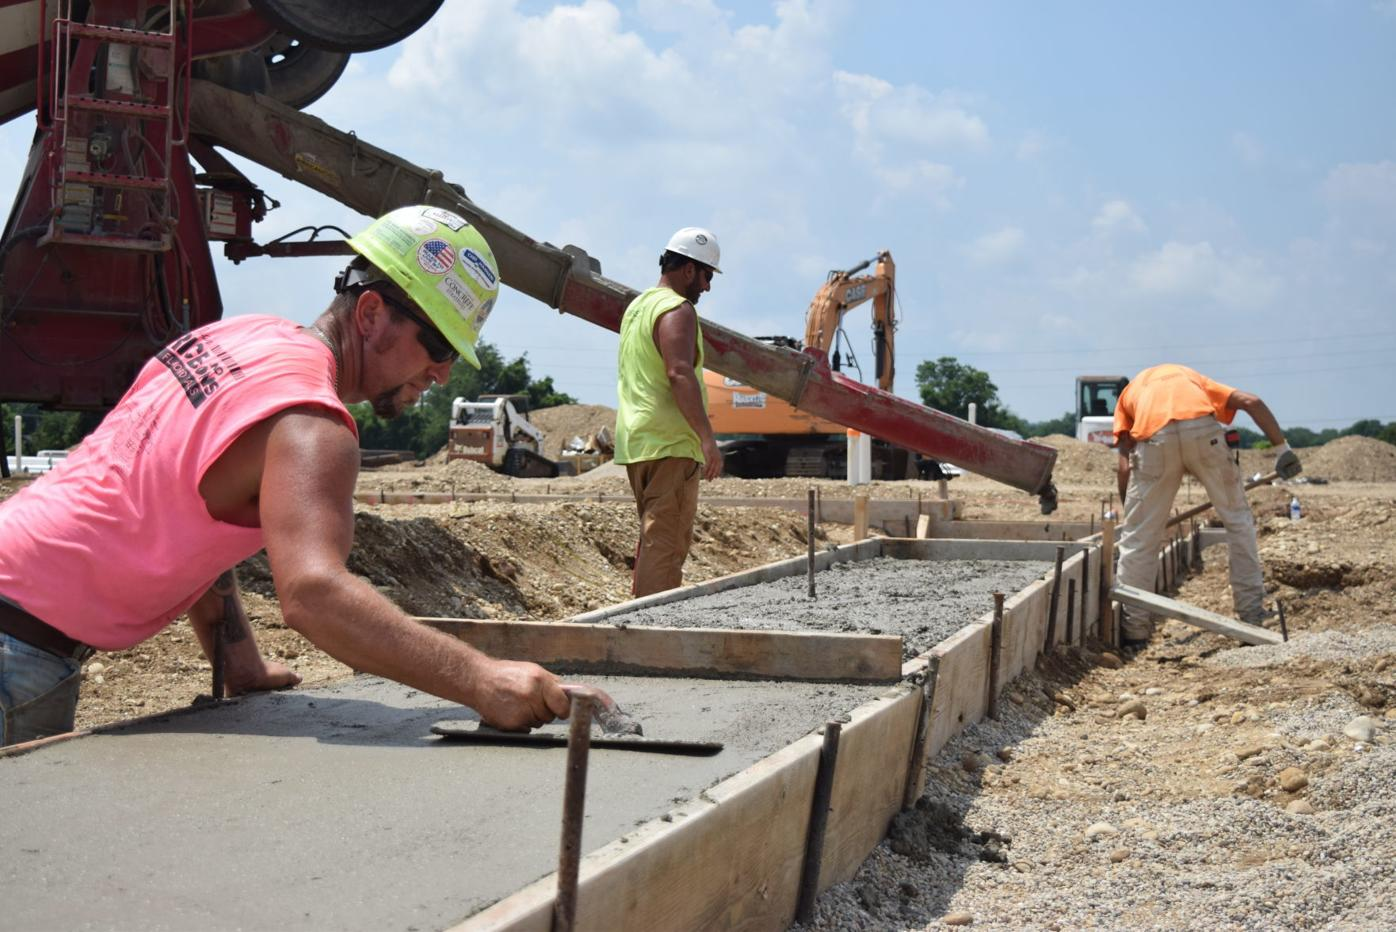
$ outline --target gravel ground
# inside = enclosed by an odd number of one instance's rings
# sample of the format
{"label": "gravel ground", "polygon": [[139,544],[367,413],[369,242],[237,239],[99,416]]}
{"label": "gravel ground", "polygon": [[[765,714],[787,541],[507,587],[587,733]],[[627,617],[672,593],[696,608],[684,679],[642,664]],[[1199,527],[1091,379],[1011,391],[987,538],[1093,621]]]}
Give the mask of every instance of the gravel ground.
{"label": "gravel ground", "polygon": [[1331,630],[1296,636],[1281,644],[1259,646],[1243,651],[1228,651],[1207,661],[1216,666],[1253,668],[1274,666],[1296,657],[1335,661],[1358,660],[1396,652],[1396,625],[1379,625],[1367,629],[1356,631]]}
{"label": "gravel ground", "polygon": [[881,558],[838,564],[816,574],[816,599],[808,598],[807,576],[800,575],[619,615],[608,619],[608,623],[677,627],[712,627],[766,630],[852,632],[901,635],[904,640],[903,659],[915,657],[993,609],[993,592],[1015,593],[1051,570],[1051,564],[1043,561],[932,561]]}
{"label": "gravel ground", "polygon": [[[903,814],[853,880],[830,889],[818,902],[809,930],[934,929],[963,924],[978,928],[1351,929],[1390,928],[1396,912],[1396,839],[1389,830],[1396,807],[1390,780],[1396,761],[1396,721],[1364,709],[1343,691],[1230,718],[1272,729],[1261,745],[1235,753],[1205,749],[1233,785],[1229,794],[1209,796],[1188,785],[1181,771],[1200,769],[1181,761],[1172,775],[1146,768],[1147,730],[1172,726],[1104,715],[1089,723],[1047,698],[1062,686],[1032,674],[1012,683],[1000,722],[984,721],[950,742],[931,763],[927,791],[915,810]],[[1208,707],[1196,699],[1152,687],[1144,692],[1154,708],[1192,717]],[[1266,785],[1301,774],[1293,793],[1273,789],[1251,796],[1258,773]],[[1343,733],[1355,720],[1368,722],[1376,734],[1365,742]],[[1122,764],[1123,778],[1105,779],[1110,762]],[[1040,754],[1056,758],[1058,768],[1042,773]],[[1186,730],[1207,735],[1213,725],[1180,723]],[[1255,649],[1224,650],[1214,664]],[[1335,638],[1304,639],[1332,646]]]}

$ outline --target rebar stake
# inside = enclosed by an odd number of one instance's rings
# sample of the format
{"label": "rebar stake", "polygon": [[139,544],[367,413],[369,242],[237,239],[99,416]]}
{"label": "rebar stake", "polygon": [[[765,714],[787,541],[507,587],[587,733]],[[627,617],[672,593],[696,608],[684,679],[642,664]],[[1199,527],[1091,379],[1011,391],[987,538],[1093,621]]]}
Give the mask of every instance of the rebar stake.
{"label": "rebar stake", "polygon": [[571,693],[570,729],[569,734],[557,887],[553,913],[552,932],[572,932],[575,924],[582,835],[593,698],[585,691],[578,690]]}
{"label": "rebar stake", "polygon": [[816,597],[815,578],[815,499],[816,493],[814,488],[810,488],[808,492],[807,507],[807,534],[808,542],[807,565],[807,596],[812,599]]}
{"label": "rebar stake", "polygon": [[813,794],[804,861],[801,876],[796,915],[797,922],[806,923],[812,918],[814,905],[816,901],[823,847],[842,723],[830,720],[824,727],[823,741]]}
{"label": "rebar stake", "polygon": [[993,596],[994,608],[990,632],[991,638],[988,680],[987,714],[990,719],[999,720],[998,711],[999,679],[1002,645],[1002,630],[1004,619],[1004,603],[1005,597],[1002,592],[994,592]]}
{"label": "rebar stake", "polygon": [[1065,547],[1064,545],[1057,545],[1056,552],[1054,573],[1049,602],[1048,620],[1043,652],[1050,653],[1055,643],[1058,595],[1060,591],[1061,578]]}

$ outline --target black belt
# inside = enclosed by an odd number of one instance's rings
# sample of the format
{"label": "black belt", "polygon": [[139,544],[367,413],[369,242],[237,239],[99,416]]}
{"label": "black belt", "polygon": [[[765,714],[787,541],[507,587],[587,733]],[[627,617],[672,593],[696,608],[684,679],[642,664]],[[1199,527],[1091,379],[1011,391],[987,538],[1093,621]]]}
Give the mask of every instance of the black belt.
{"label": "black belt", "polygon": [[94,653],[95,649],[71,638],[45,622],[0,598],[0,631],[61,658],[69,658],[82,662]]}

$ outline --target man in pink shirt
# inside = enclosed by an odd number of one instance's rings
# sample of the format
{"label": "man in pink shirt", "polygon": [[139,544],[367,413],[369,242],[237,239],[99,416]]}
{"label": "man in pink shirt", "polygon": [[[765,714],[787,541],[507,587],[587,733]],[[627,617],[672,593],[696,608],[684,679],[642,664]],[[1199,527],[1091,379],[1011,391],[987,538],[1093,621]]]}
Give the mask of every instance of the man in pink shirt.
{"label": "man in pink shirt", "polygon": [[305,328],[271,317],[233,318],[183,335],[148,362],[127,394],[65,463],[0,506],[0,745],[72,730],[82,661],[95,649],[120,650],[141,642],[186,612],[210,661],[221,650],[229,693],[281,688],[300,682],[294,671],[261,657],[244,616],[232,567],[265,546],[286,624],[347,665],[473,707],[486,723],[515,730],[566,716],[570,703],[556,676],[533,664],[494,659],[413,620],[345,566],[354,528],[353,496],[359,461],[357,429],[344,405],[368,401],[383,418],[396,416],[435,383],[444,383],[458,354],[479,367],[473,347],[499,293],[497,265],[486,241],[462,217],[441,208],[411,207],[395,210],[349,241],[359,255],[336,281],[336,298],[314,324]]}

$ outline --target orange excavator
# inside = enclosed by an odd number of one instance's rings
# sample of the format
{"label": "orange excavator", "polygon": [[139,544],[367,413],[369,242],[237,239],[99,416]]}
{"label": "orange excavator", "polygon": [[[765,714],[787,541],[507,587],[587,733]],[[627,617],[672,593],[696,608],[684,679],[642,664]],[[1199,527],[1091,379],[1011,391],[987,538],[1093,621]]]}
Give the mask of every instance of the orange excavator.
{"label": "orange excavator", "polygon": [[[709,370],[705,374],[711,423],[724,452],[724,467],[729,474],[744,478],[795,476],[842,478],[846,475],[846,427]],[[863,375],[842,325],[845,314],[864,303],[872,302],[873,374],[878,390],[891,393],[894,381],[895,297],[895,266],[890,252],[884,251],[848,269],[832,271],[809,305],[803,344],[789,337],[756,337],[762,342],[824,356],[835,373],[849,365]],[[882,441],[874,441],[873,478],[894,479],[914,477],[935,467],[933,461],[918,462],[916,454]],[[872,265],[872,275],[858,275]]]}

